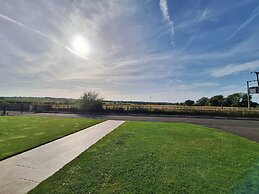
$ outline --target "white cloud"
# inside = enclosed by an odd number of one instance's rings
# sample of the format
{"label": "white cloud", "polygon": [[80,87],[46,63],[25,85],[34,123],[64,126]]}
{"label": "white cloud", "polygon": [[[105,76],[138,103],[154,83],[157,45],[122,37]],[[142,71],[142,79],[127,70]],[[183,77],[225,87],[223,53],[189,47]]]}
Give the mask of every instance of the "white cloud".
{"label": "white cloud", "polygon": [[[65,44],[70,46],[71,39],[76,33],[86,37],[92,47],[91,52],[87,57],[91,60],[86,61],[70,52],[65,48],[48,40],[37,33],[32,33],[19,25],[15,25],[0,18],[0,42],[2,46],[0,50],[0,77],[6,82],[0,83],[1,95],[48,96],[78,97],[85,90],[91,89],[98,91],[107,99],[116,99],[149,100],[150,94],[154,100],[175,101],[180,101],[186,98],[198,98],[205,95],[213,95],[218,93],[222,87],[221,82],[210,76],[213,72],[207,70],[205,76],[204,69],[218,67],[224,64],[235,64],[241,59],[247,61],[257,58],[259,50],[256,44],[259,38],[255,34],[236,44],[224,49],[206,49],[210,42],[201,46],[199,41],[207,37],[208,31],[196,31],[195,25],[201,20],[207,20],[215,16],[212,8],[199,10],[192,7],[189,14],[188,9],[180,14],[175,13],[176,17],[170,18],[171,11],[167,0],[156,1],[149,1],[157,5],[148,7],[144,1],[134,0],[119,0],[71,1],[63,2],[48,0],[38,2],[32,1],[6,0],[6,4],[10,4],[10,9],[0,7],[0,12],[21,23],[46,35]],[[189,34],[191,39],[178,39],[177,49],[168,49],[168,42],[164,42],[165,38],[160,35],[166,29],[173,42],[175,30]],[[190,83],[178,82],[186,76],[190,78]],[[212,31],[216,34],[221,33],[220,28]],[[178,28],[175,24],[186,26],[186,28]],[[161,17],[165,23],[161,25]],[[156,8],[156,12],[149,10]],[[208,90],[215,93],[208,94]],[[162,16],[157,17],[157,12]],[[190,49],[185,49],[191,44]],[[192,29],[190,34],[188,28]]]}
{"label": "white cloud", "polygon": [[230,64],[222,68],[217,68],[210,70],[210,74],[214,77],[221,77],[230,75],[239,73],[245,71],[252,71],[259,67],[259,60],[258,60],[250,62],[241,64]]}
{"label": "white cloud", "polygon": [[[13,50],[1,48],[7,53],[0,53],[2,59],[0,63],[1,70],[0,76],[11,80],[10,76],[16,77],[16,81],[8,83],[8,88],[0,85],[1,90],[3,91],[2,95],[27,95],[34,95],[39,91],[38,95],[69,96],[77,97],[79,93],[85,90],[91,89],[99,91],[107,97],[113,98],[113,93],[117,95],[123,96],[127,93],[132,95],[139,94],[144,91],[152,91],[162,82],[172,76],[167,73],[172,72],[176,73],[181,67],[171,52],[150,52],[144,48],[154,48],[153,43],[146,40],[146,35],[153,36],[148,29],[141,27],[142,24],[151,28],[149,21],[141,21],[132,19],[136,11],[137,2],[128,1],[97,1],[93,3],[82,1],[72,6],[70,3],[62,4],[66,14],[61,16],[59,12],[55,12],[49,18],[45,18],[41,9],[38,10],[40,14],[35,16],[32,21],[28,10],[17,15],[7,13],[17,22],[18,21],[23,25],[11,25],[15,21],[4,22],[7,26],[7,32],[3,31],[3,41],[0,33],[0,42],[4,41],[5,45],[13,46]],[[35,33],[31,33],[34,29],[38,29],[48,36],[68,45],[74,34],[81,34],[89,39],[91,45],[93,45],[92,51],[88,57],[91,60],[85,61],[69,52],[58,44],[45,40],[46,37]],[[10,41],[12,37],[7,33],[13,28],[22,32],[15,38],[21,41]],[[31,52],[37,44],[39,39],[47,45],[39,52]],[[24,42],[23,37],[33,36],[30,43],[29,49],[26,53],[21,46],[28,45],[28,42]],[[18,90],[20,86],[16,83],[20,83],[28,86],[22,94]],[[55,7],[55,1],[46,1],[49,8]],[[37,26],[39,21],[47,24],[43,28]],[[14,7],[13,13],[16,13],[18,8]],[[51,21],[51,29],[49,24],[44,20]],[[1,13],[7,14],[3,10]],[[12,58],[9,56],[13,54]]]}
{"label": "white cloud", "polygon": [[43,33],[38,30],[36,30],[24,24],[9,17],[0,13],[0,17],[7,21],[12,22],[12,23],[17,25],[30,31],[49,40],[50,41],[63,47],[72,53],[83,59],[88,60],[88,58],[84,56],[81,55],[75,51],[64,44],[50,37]]}
{"label": "white cloud", "polygon": [[160,9],[161,9],[164,20],[167,22],[171,29],[172,39],[172,45],[173,47],[177,46],[175,44],[174,36],[175,34],[174,23],[169,14],[168,5],[168,1],[166,0],[160,0]]}

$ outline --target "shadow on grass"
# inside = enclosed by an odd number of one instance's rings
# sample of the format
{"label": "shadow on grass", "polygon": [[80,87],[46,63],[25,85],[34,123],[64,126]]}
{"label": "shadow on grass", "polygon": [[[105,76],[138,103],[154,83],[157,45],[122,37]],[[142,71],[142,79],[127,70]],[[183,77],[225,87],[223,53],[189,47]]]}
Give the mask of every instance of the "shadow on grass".
{"label": "shadow on grass", "polygon": [[245,193],[254,194],[258,194],[259,192],[259,158],[257,161],[251,169],[250,174],[242,181],[240,187],[234,192],[237,194],[247,194]]}

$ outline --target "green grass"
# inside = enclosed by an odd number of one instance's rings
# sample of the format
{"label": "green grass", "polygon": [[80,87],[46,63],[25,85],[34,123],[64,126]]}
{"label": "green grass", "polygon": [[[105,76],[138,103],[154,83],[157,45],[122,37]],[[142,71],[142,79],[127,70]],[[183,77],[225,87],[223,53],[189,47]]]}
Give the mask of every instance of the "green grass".
{"label": "green grass", "polygon": [[0,160],[4,159],[11,156],[24,151],[40,145],[51,141],[64,136],[101,122],[103,120],[93,119],[83,119],[61,118],[53,117],[13,116],[5,116],[0,118]]}
{"label": "green grass", "polygon": [[204,127],[189,124],[177,123],[141,122],[127,122],[101,140],[59,171],[36,187],[31,193],[114,193],[227,193],[258,193],[259,189],[259,144],[240,137]]}

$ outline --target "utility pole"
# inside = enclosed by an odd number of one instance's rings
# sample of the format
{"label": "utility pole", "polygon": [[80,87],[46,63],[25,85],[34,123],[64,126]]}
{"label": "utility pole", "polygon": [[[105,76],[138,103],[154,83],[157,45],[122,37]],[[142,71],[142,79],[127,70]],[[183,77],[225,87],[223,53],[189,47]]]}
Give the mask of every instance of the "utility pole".
{"label": "utility pole", "polygon": [[247,96],[248,100],[247,98],[248,104],[248,109],[250,109],[250,96],[249,83],[251,81],[247,81]]}
{"label": "utility pole", "polygon": [[253,72],[256,74],[258,86],[259,88],[259,72]]}

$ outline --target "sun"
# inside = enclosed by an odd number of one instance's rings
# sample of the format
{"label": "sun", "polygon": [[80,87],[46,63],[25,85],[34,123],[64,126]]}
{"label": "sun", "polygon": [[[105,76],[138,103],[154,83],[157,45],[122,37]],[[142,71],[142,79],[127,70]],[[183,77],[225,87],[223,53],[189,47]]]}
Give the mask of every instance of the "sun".
{"label": "sun", "polygon": [[88,55],[90,50],[90,46],[86,38],[80,35],[77,35],[73,37],[71,43],[72,49],[77,53],[81,55],[86,56]]}

